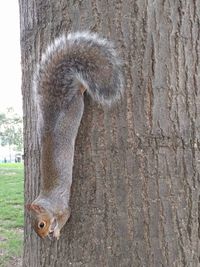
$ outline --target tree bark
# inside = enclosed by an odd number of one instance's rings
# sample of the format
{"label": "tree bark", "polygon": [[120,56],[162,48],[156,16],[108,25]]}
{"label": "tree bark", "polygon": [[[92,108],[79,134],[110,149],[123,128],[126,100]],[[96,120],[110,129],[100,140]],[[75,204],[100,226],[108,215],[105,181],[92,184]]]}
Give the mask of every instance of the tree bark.
{"label": "tree bark", "polygon": [[122,0],[105,1],[95,0],[75,1],[54,0],[50,1],[34,0],[19,0],[21,24],[21,40],[24,111],[25,171],[25,203],[30,202],[37,196],[40,185],[39,154],[36,132],[36,117],[31,82],[34,69],[48,43],[64,32],[88,29],[96,31],[113,40],[121,51],[125,66],[126,87],[124,99],[114,109],[102,111],[89,97],[85,96],[85,110],[78,136],[76,141],[71,202],[72,216],[62,231],[60,241],[40,240],[32,230],[29,217],[25,213],[25,237],[23,266],[31,267],[44,266],[86,266],[90,267],[99,266],[139,266],[200,266],[199,240],[200,236],[200,191],[199,187],[200,155],[200,62],[200,1],[184,1]]}

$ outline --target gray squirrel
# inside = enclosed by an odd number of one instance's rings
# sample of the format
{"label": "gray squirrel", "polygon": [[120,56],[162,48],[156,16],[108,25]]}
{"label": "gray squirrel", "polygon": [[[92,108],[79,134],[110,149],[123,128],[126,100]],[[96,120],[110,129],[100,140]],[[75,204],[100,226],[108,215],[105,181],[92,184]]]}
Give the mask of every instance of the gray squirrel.
{"label": "gray squirrel", "polygon": [[75,141],[83,113],[84,107],[84,91],[88,92],[90,96],[100,104],[110,106],[122,97],[124,84],[121,60],[119,58],[112,42],[100,37],[96,34],[88,32],[74,32],[56,39],[45,51],[34,75],[33,86],[38,113],[38,121],[37,125],[41,154],[40,164],[41,174],[41,187],[39,196],[33,202],[27,206],[31,216],[31,223],[36,233],[42,238],[46,237],[59,239],[61,229],[65,224],[70,216],[69,198],[72,181],[72,173]]}

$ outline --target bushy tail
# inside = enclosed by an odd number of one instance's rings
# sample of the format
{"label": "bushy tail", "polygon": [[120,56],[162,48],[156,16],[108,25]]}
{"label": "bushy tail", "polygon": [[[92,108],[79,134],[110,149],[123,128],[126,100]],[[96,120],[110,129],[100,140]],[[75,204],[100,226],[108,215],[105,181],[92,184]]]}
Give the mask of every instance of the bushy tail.
{"label": "bushy tail", "polygon": [[66,94],[73,96],[79,86],[81,85],[86,89],[93,99],[104,105],[110,105],[120,99],[123,92],[124,83],[121,60],[119,59],[113,44],[109,41],[100,37],[96,34],[87,32],[74,32],[56,39],[53,44],[51,44],[43,55],[42,59],[35,76],[35,82],[38,90],[43,96],[46,94],[51,94],[55,95]]}

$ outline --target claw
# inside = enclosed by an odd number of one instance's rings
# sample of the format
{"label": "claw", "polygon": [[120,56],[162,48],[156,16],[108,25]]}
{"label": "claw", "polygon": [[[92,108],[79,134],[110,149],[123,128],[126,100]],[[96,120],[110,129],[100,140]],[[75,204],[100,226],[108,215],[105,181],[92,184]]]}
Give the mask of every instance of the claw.
{"label": "claw", "polygon": [[51,241],[54,240],[54,236],[53,232],[49,232],[48,237]]}

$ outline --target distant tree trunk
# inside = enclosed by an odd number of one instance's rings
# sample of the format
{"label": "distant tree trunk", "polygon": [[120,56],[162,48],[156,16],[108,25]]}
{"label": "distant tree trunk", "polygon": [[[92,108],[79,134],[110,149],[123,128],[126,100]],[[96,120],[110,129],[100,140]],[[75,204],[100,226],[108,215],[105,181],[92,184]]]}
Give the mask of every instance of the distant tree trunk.
{"label": "distant tree trunk", "polygon": [[29,217],[25,216],[25,241],[23,265],[28,267],[49,266],[86,266],[91,267],[100,266],[125,266],[129,267],[152,266],[200,266],[200,217],[200,189],[199,185],[200,157],[200,32],[200,1],[185,1],[121,0],[105,1],[96,0],[74,1],[59,0],[45,1],[40,0],[30,1],[19,0],[21,21],[21,39],[24,110],[25,164],[25,201],[30,203],[37,195],[40,184],[39,159],[39,150],[35,128],[36,120],[35,108],[33,104],[31,82],[34,69],[48,43],[61,33],[78,30],[88,29],[99,32],[113,40],[121,50],[125,62],[126,92],[124,100],[111,110],[103,112],[89,97],[85,97],[85,110],[76,144],[71,202],[72,216],[62,232],[59,242],[41,241],[31,229]]}

